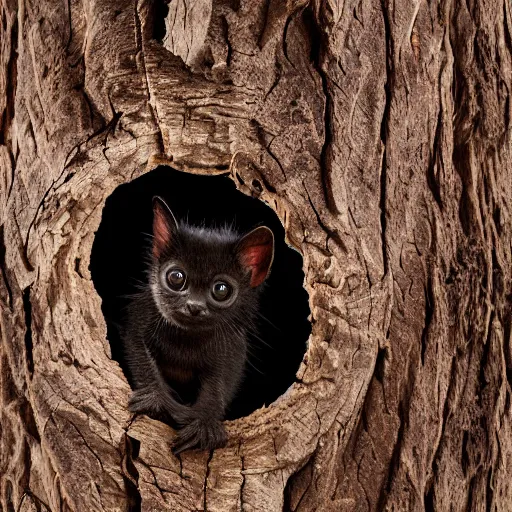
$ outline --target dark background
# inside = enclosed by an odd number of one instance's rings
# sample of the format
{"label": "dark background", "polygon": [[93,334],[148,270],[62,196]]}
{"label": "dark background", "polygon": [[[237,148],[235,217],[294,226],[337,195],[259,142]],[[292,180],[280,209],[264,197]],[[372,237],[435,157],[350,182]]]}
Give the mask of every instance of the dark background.
{"label": "dark background", "polygon": [[262,223],[274,231],[276,243],[272,270],[261,295],[260,312],[265,319],[259,319],[257,336],[251,335],[249,342],[250,356],[242,386],[227,415],[228,419],[244,416],[265,404],[270,404],[292,384],[305,351],[310,332],[308,295],[303,286],[302,256],[285,243],[283,227],[274,211],[260,200],[249,197],[238,191],[231,179],[226,176],[204,176],[182,173],[164,165],[129,183],[119,186],[107,200],[92,249],[90,269],[95,287],[103,301],[102,308],[105,316],[113,358],[118,361],[125,372],[118,327],[123,322],[123,312],[129,300],[129,295],[136,293],[141,284],[146,282],[145,274],[150,246],[149,236],[152,231],[152,199],[155,194],[164,198],[177,218],[187,218],[190,224],[216,225],[234,222],[235,228],[243,233]]}

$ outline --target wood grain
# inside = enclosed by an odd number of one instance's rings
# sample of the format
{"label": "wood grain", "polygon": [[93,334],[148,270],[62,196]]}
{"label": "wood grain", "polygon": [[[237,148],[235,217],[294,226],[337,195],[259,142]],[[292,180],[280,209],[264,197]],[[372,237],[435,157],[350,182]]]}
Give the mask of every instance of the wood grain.
{"label": "wood grain", "polygon": [[[156,6],[151,0],[0,0],[0,297],[1,303],[0,510],[137,511],[248,511],[509,510],[512,506],[511,376],[512,366],[512,165],[510,119],[512,17],[510,3],[487,0],[430,2],[305,0],[171,0],[165,22],[166,34],[162,41],[153,40]],[[127,413],[129,387],[117,363],[111,359],[100,302],[88,270],[91,247],[106,198],[119,186],[164,162],[187,173],[229,173],[243,192],[260,197],[276,210],[286,229],[288,241],[302,252],[313,327],[308,350],[293,387],[274,404],[228,424],[229,446],[211,453],[189,452],[176,459],[169,450],[175,432],[161,423]]]}

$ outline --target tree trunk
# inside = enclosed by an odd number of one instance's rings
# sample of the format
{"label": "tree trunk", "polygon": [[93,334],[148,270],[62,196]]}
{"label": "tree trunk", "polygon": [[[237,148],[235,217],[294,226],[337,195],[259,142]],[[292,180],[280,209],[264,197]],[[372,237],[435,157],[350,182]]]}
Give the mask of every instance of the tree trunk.
{"label": "tree trunk", "polygon": [[[277,0],[171,0],[168,6],[155,0],[1,0],[0,51],[0,255],[1,343],[0,510],[7,511],[247,511],[512,510],[511,380],[512,376],[512,141],[510,133],[512,73],[512,9],[508,0],[395,1]],[[313,332],[293,389],[271,406],[227,424],[229,445],[212,453],[189,452],[176,459],[169,450],[175,432],[162,423],[128,413],[129,386],[118,364],[111,359],[101,305],[88,271],[91,248],[106,199],[117,186],[163,163],[184,171],[207,174],[229,172],[241,190],[269,202],[285,225],[288,241],[303,253]]]}

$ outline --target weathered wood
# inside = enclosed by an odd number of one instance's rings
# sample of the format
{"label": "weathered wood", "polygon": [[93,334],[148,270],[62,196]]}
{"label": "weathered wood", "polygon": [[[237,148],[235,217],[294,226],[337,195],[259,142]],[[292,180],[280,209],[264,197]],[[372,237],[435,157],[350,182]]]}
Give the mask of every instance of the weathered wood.
{"label": "weathered wood", "polygon": [[[512,18],[510,2],[444,0],[440,3],[314,0],[171,0],[163,41],[153,40],[156,7],[152,0],[0,0],[0,290],[1,310],[0,509],[6,511],[229,510],[511,510],[512,439],[510,402],[512,366],[512,194],[511,85]],[[115,188],[163,162],[183,171],[209,174],[229,171],[241,190],[261,197],[276,210],[286,229],[288,241],[302,251],[313,326],[308,351],[292,389],[271,406],[228,424],[229,446],[212,454],[189,452],[176,459],[169,450],[174,433],[168,426],[146,418],[133,418],[126,409],[130,389],[117,363],[111,359],[104,321],[88,268],[91,247],[105,201]]]}

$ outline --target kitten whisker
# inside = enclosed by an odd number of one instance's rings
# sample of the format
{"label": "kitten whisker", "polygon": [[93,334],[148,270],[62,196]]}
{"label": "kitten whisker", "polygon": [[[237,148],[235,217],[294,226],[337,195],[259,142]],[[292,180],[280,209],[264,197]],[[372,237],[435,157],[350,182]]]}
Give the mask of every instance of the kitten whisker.
{"label": "kitten whisker", "polygon": [[281,332],[282,330],[278,327],[265,316],[259,311],[256,311],[256,315],[260,318],[264,320],[277,331]]}
{"label": "kitten whisker", "polygon": [[253,338],[257,340],[263,344],[265,346],[273,350],[275,350],[275,347],[272,346],[261,338],[258,335],[251,331],[248,331],[248,334],[250,338]]}
{"label": "kitten whisker", "polygon": [[251,362],[250,358],[247,358],[246,361],[247,364],[257,372],[261,375],[263,376],[266,374],[258,368]]}

